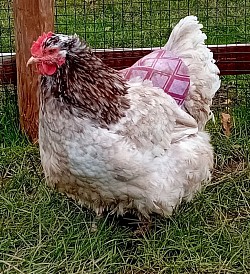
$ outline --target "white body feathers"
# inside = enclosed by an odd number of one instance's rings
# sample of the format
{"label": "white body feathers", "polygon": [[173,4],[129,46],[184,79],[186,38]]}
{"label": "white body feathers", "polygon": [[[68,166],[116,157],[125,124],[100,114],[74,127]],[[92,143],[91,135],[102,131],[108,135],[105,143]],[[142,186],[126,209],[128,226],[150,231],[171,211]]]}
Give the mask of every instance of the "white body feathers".
{"label": "white body feathers", "polygon": [[188,66],[191,81],[190,85],[190,89],[184,104],[184,106],[188,112],[190,114],[195,118],[198,123],[199,129],[204,129],[207,121],[211,118],[212,114],[210,108],[212,103],[212,99],[219,88],[220,87],[219,70],[215,63],[212,52],[207,47],[204,42],[207,37],[201,30],[203,24],[199,24],[195,16],[187,16],[179,22],[173,30],[165,47],[165,49],[174,53]]}

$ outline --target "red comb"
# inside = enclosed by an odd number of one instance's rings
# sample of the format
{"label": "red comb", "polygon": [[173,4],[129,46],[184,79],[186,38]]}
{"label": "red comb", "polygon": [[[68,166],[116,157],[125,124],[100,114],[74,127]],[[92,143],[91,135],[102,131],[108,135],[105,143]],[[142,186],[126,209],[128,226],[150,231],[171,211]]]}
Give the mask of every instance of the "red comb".
{"label": "red comb", "polygon": [[51,32],[47,32],[49,33],[43,33],[43,35],[38,37],[37,41],[34,41],[31,48],[31,54],[34,56],[41,56],[42,54],[42,47],[43,41],[47,38],[51,37],[54,34]]}

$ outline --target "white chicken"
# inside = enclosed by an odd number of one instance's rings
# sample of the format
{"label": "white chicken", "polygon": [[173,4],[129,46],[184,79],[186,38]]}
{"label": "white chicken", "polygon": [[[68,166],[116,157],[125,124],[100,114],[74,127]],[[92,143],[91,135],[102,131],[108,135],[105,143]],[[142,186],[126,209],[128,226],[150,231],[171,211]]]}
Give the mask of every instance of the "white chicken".
{"label": "white chicken", "polygon": [[39,139],[41,159],[48,185],[74,199],[80,204],[92,209],[99,215],[106,211],[122,215],[129,210],[150,219],[150,213],[157,213],[168,217],[183,199],[189,201],[202,185],[210,180],[210,171],[213,166],[213,150],[210,144],[209,136],[203,129],[210,115],[211,100],[220,85],[219,71],[214,62],[212,54],[204,44],[205,35],[201,31],[201,26],[193,15],[180,20],[174,29],[164,49],[181,59],[188,69],[190,78],[190,88],[181,108],[169,94],[168,94],[148,80],[143,80],[137,76],[126,82],[119,72],[107,66],[91,52],[89,48],[78,37],[52,33],[44,34],[34,43],[31,49],[32,56],[27,64],[35,63],[41,75],[39,127]]}

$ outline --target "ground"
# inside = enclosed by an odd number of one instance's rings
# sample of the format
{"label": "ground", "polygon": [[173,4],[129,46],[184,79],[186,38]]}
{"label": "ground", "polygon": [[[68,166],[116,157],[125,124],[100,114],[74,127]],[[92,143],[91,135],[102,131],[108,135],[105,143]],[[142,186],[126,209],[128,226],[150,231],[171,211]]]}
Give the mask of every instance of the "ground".
{"label": "ground", "polygon": [[[215,123],[210,122],[207,129],[210,133],[215,151],[215,167],[212,181],[192,202],[182,205],[174,215],[168,219],[154,217],[151,231],[139,236],[134,235],[134,220],[122,220],[112,216],[107,216],[97,222],[97,231],[90,231],[94,216],[90,211],[80,207],[72,201],[59,194],[52,191],[45,185],[37,146],[31,144],[19,130],[16,92],[13,86],[1,86],[0,99],[0,272],[7,274],[14,273],[113,273],[117,274],[196,273],[250,273],[250,168],[249,164],[250,152],[250,113],[249,109],[250,83],[250,76],[229,76],[222,78],[223,86],[214,101]],[[191,10],[199,13],[206,24],[210,43],[227,43],[244,42],[249,32],[245,24],[248,19],[244,16],[250,13],[245,1],[239,0],[226,9],[227,1],[200,1],[200,9],[196,9],[198,1],[166,1],[171,5],[172,21],[186,14],[188,3]],[[76,12],[86,11],[98,21],[96,28],[102,31],[105,26],[107,31],[113,29],[112,17],[107,17],[105,25],[101,15],[103,11],[99,6],[101,1],[86,1]],[[104,9],[115,10],[118,20],[114,24],[116,31],[116,38],[124,42],[115,46],[131,46],[132,35],[126,34],[124,39],[118,37],[121,33],[118,26],[120,0],[107,1]],[[73,25],[74,8],[67,10],[68,17],[58,17],[57,22],[65,24],[57,27],[64,31],[66,19],[68,21],[67,32],[84,30],[78,21],[77,25]],[[234,122],[229,139],[223,134],[220,121],[221,112],[229,112]],[[123,0],[130,15],[134,13],[132,17],[127,14],[127,21],[134,19],[134,29],[138,27],[139,1],[132,5],[132,1]],[[154,45],[163,41],[163,36],[145,31],[145,40],[135,38],[135,46],[140,46],[141,41]],[[144,1],[142,6],[147,10],[150,4],[155,7],[160,1]],[[228,14],[226,27],[224,18],[219,17],[216,23],[215,10],[221,14]],[[155,20],[152,20],[156,27],[161,27],[160,16],[168,16],[166,11]],[[57,1],[57,11],[62,14],[65,1]],[[112,46],[113,41],[107,32],[107,43]],[[88,35],[92,45],[95,41],[89,30]],[[209,6],[210,17],[206,15],[205,5]],[[128,22],[130,30],[133,22]],[[67,1],[68,6],[73,1]],[[112,7],[112,2],[118,4]],[[215,30],[212,25],[218,26]],[[82,20],[83,16],[76,19]],[[141,30],[136,34],[141,35]],[[79,4],[80,0],[74,0]],[[101,41],[98,47],[102,46]]]}

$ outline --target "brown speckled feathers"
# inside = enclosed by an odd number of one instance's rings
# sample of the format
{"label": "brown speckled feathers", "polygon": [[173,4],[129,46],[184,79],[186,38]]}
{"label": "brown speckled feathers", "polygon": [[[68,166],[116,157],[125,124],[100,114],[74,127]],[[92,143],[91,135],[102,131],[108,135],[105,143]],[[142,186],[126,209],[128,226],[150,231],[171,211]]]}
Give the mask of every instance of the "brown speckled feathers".
{"label": "brown speckled feathers", "polygon": [[127,93],[127,89],[121,76],[113,69],[107,66],[98,58],[85,46],[77,48],[78,52],[75,52],[73,46],[67,57],[65,64],[60,67],[55,74],[50,77],[42,76],[42,101],[46,106],[46,101],[51,95],[57,100],[62,103],[72,112],[72,108],[77,109],[79,114],[97,121],[99,125],[106,127],[112,123],[116,123],[120,118],[124,116],[124,110],[129,109],[129,101],[123,96]]}

